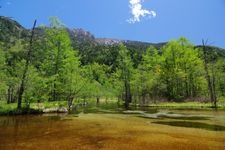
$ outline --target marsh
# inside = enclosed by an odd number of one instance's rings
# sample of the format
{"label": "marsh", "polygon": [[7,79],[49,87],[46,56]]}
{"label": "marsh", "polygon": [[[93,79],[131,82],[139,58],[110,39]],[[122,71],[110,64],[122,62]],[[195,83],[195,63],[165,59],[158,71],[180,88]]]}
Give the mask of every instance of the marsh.
{"label": "marsh", "polygon": [[[85,113],[73,114],[69,115],[63,114],[48,114],[36,116],[26,116],[0,117],[0,149],[24,149],[92,149],[136,149],[189,149],[225,149],[225,125],[225,111],[209,111],[177,110],[167,110],[163,109],[155,111],[147,111],[145,110],[114,113],[93,112],[89,113],[87,109]],[[214,130],[214,126],[221,127]],[[188,126],[189,121],[192,125]],[[159,116],[154,118],[150,116]],[[205,128],[206,125],[209,128]]]}

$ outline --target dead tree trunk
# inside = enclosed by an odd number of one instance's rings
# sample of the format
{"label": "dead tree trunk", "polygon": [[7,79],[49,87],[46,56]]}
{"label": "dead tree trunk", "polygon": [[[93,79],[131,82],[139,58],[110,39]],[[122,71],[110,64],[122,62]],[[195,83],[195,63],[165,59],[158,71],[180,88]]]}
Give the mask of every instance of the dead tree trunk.
{"label": "dead tree trunk", "polygon": [[27,77],[28,68],[31,60],[32,47],[33,43],[34,32],[36,24],[37,21],[35,19],[33,26],[31,35],[30,39],[28,52],[27,54],[25,67],[23,72],[20,86],[18,93],[18,101],[17,105],[18,103],[17,108],[20,109],[21,109],[22,100],[23,92],[24,94],[25,85],[25,81]]}
{"label": "dead tree trunk", "polygon": [[217,102],[216,89],[215,83],[216,79],[215,78],[215,74],[214,65],[212,65],[212,82],[213,96],[213,101],[214,99],[213,104],[214,108],[217,108]]}
{"label": "dead tree trunk", "polygon": [[96,98],[96,104],[99,105],[100,101],[100,97],[98,95]]}
{"label": "dead tree trunk", "polygon": [[[57,47],[57,53],[55,67],[54,73],[55,75],[58,74],[59,66],[60,51],[61,45],[60,41],[58,41],[57,45],[58,49]],[[56,89],[57,88],[56,83],[57,79],[55,78],[53,85],[53,95],[52,95],[53,97],[53,101],[57,101],[58,99],[58,95],[57,97],[58,93]]]}
{"label": "dead tree trunk", "polygon": [[12,91],[11,93],[12,89],[11,91],[11,86],[9,86],[7,94],[7,104],[10,104],[12,101]]}
{"label": "dead tree trunk", "polygon": [[[213,75],[213,80],[211,77],[209,73],[208,64],[207,66],[208,62],[208,61],[206,49],[206,45],[207,41],[206,43],[203,39],[202,41],[203,47],[204,66],[204,67],[206,75],[206,79],[208,84],[208,88],[210,96],[210,99],[213,107],[215,108],[217,107],[216,98],[215,87],[215,83],[214,78],[215,80],[214,73],[212,73]],[[213,72],[215,71],[213,70],[212,70]]]}
{"label": "dead tree trunk", "polygon": [[126,80],[125,83],[125,108],[128,109],[129,108],[129,104],[132,100],[130,88],[130,84],[129,81]]}

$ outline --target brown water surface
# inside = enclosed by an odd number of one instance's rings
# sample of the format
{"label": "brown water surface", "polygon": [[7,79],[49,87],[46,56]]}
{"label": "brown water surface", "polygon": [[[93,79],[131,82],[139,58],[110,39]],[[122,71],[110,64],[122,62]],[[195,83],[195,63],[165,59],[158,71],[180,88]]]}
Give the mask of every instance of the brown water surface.
{"label": "brown water surface", "polygon": [[73,115],[67,115],[61,116],[57,115],[43,116],[28,116],[6,117],[0,117],[0,150],[12,150],[19,149],[23,150],[30,149],[35,150],[68,149],[93,150],[98,149],[121,150],[152,150],[156,149],[160,150],[165,149],[199,150],[200,149],[205,150],[209,149],[216,150],[225,150],[225,131],[221,130],[221,131],[208,130],[201,128],[201,124],[225,126],[225,112],[187,112],[189,111],[179,112],[180,114],[203,114],[207,119],[193,120],[198,123],[198,127],[183,126],[180,122],[194,121],[190,119],[184,120],[186,118],[179,118],[174,119],[174,113],[178,113],[176,112],[167,114],[173,114],[173,117],[168,117],[157,119],[138,117],[138,114],[105,114],[101,113],[85,114],[79,114],[78,117]]}

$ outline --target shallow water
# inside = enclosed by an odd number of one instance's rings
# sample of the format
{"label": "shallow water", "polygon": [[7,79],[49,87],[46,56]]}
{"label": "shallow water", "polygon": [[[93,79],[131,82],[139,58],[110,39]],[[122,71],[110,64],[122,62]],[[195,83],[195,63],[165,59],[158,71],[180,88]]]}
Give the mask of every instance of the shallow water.
{"label": "shallow water", "polygon": [[0,150],[21,149],[87,149],[94,150],[95,149],[119,149],[138,149],[142,150],[149,149],[199,149],[218,149],[225,150],[225,111],[208,111],[168,110],[162,109],[156,111],[142,110],[122,111],[116,113],[113,111],[106,111],[107,113],[103,111],[92,113],[87,112],[76,115],[61,115],[53,114],[37,116],[0,117]]}

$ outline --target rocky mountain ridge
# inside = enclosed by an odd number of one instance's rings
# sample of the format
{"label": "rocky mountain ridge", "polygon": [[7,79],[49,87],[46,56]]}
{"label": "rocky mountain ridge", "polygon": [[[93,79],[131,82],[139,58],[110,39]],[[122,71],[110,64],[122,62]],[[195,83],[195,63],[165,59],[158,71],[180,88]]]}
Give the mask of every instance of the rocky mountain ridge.
{"label": "rocky mountain ridge", "polygon": [[[76,40],[81,42],[86,41],[86,42],[88,41],[96,44],[103,45],[116,45],[121,43],[128,44],[155,45],[160,45],[164,43],[155,43],[157,44],[145,42],[140,41],[124,40],[115,39],[109,38],[97,38],[91,33],[90,32],[83,29],[82,28],[72,29],[67,28],[67,30],[72,40]],[[11,37],[20,38],[26,35],[29,30],[25,28],[16,21],[11,18],[0,16],[0,29],[1,33],[0,40],[3,41],[6,39],[1,36],[10,35]],[[41,30],[42,29],[38,27],[38,32],[43,32],[39,30]]]}
{"label": "rocky mountain ridge", "polygon": [[[80,28],[76,29],[72,29],[66,28],[69,34],[73,48],[79,51],[81,58],[82,63],[85,64],[89,63],[94,62],[104,63],[110,65],[115,61],[118,51],[118,46],[121,42],[125,45],[130,52],[134,62],[138,64],[141,59],[143,54],[149,46],[154,46],[155,48],[160,50],[162,46],[163,46],[168,42],[160,43],[151,43],[138,41],[124,40],[115,39],[109,38],[97,38],[91,33]],[[8,17],[0,16],[0,43],[13,43],[15,40],[20,38],[25,39],[29,38],[30,34],[30,30],[25,28],[16,21]],[[221,48],[213,46],[208,46],[211,54],[214,55],[225,58],[225,50]],[[37,37],[41,37],[44,33],[44,29],[49,27],[40,28],[42,27],[37,27],[35,31]],[[113,58],[108,57],[113,55]],[[197,45],[196,47],[202,47]]]}

